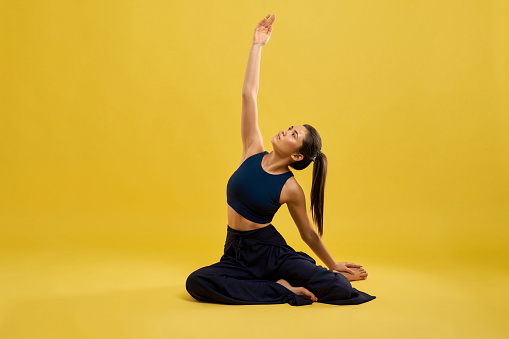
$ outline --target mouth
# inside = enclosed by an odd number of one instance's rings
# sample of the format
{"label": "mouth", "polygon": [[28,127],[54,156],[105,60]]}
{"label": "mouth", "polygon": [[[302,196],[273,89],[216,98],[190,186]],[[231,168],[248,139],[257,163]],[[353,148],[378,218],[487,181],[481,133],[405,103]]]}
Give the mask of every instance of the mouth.
{"label": "mouth", "polygon": [[277,137],[279,140],[280,138],[280,134],[278,132]]}

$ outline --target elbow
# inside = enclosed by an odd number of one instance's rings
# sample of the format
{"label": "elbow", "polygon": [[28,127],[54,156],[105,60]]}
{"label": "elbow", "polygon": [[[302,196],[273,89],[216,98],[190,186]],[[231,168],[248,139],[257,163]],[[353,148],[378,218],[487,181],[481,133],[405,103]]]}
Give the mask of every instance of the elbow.
{"label": "elbow", "polygon": [[250,99],[254,98],[256,99],[258,91],[254,89],[248,90],[250,89],[244,89],[242,92],[242,98],[245,99]]}

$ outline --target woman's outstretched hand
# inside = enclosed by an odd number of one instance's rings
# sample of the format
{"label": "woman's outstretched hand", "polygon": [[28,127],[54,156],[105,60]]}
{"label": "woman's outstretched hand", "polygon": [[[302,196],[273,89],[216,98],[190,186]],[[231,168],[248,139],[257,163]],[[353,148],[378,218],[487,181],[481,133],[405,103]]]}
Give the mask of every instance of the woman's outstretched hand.
{"label": "woman's outstretched hand", "polygon": [[271,14],[268,14],[256,27],[254,32],[253,41],[253,45],[257,44],[261,46],[265,45],[269,40],[273,29],[272,25],[276,18],[275,14],[271,16]]}

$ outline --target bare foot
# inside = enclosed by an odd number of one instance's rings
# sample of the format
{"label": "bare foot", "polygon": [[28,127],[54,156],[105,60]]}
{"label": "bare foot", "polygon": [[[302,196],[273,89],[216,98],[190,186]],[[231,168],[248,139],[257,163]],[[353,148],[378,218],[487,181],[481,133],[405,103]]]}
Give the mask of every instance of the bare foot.
{"label": "bare foot", "polygon": [[334,269],[334,272],[339,273],[343,275],[348,278],[349,281],[364,280],[366,279],[368,275],[366,271],[362,267],[358,268],[350,267],[348,268],[355,272],[353,273],[355,274],[351,274],[347,272],[341,271],[335,271]]}
{"label": "bare foot", "polygon": [[315,301],[319,300],[314,296],[314,294],[307,289],[303,287],[294,287],[287,282],[286,280],[282,279],[281,279],[277,281],[277,283],[285,287],[294,293],[308,300]]}

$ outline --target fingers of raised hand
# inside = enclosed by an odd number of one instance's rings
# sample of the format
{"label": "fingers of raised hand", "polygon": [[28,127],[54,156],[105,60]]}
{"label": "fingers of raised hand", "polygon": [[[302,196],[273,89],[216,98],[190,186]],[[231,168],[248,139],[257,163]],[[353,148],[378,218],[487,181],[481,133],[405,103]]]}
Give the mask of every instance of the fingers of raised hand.
{"label": "fingers of raised hand", "polygon": [[275,20],[276,19],[276,15],[274,14],[265,22],[265,26],[267,27],[271,25],[272,25],[272,24]]}
{"label": "fingers of raised hand", "polygon": [[272,14],[268,14],[265,18],[260,21],[258,25],[265,25],[265,23],[267,20],[271,15]]}
{"label": "fingers of raised hand", "polygon": [[272,24],[275,20],[276,16],[275,14],[271,15],[272,14],[269,14],[257,25],[261,26],[265,26],[263,27],[267,28],[272,25]]}

